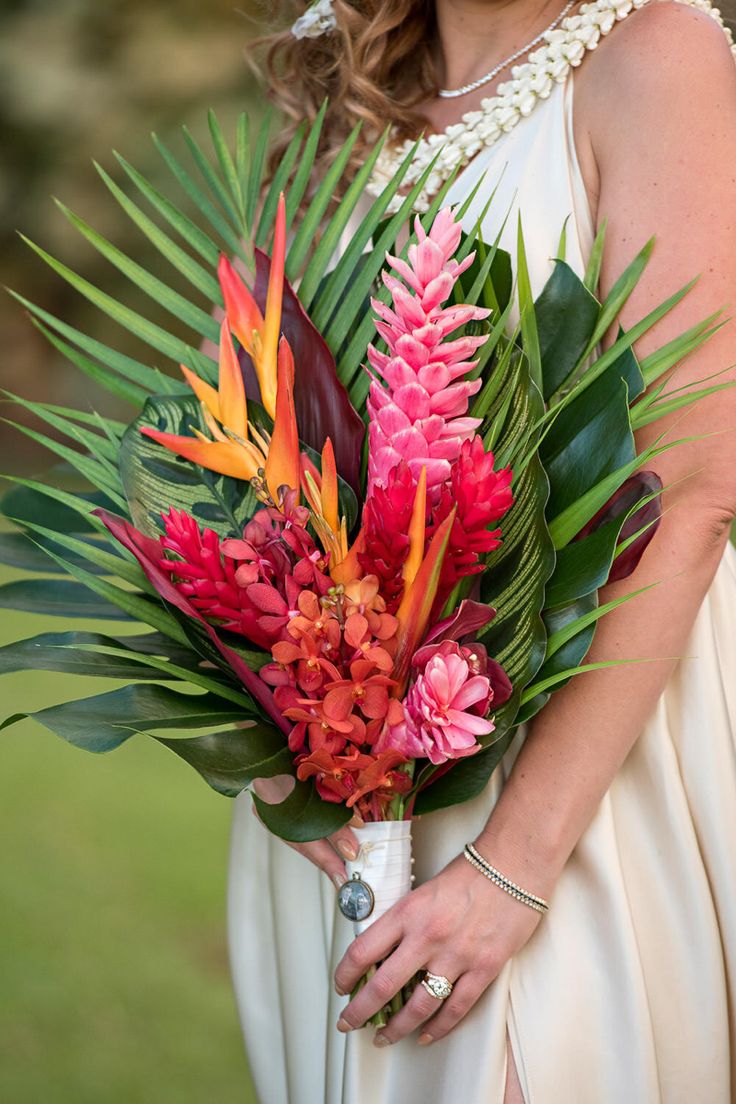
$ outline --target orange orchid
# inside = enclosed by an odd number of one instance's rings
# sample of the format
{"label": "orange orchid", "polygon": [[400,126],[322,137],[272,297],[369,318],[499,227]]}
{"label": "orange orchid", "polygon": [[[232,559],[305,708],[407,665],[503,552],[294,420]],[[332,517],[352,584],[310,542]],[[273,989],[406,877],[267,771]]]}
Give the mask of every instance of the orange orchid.
{"label": "orange orchid", "polygon": [[219,355],[219,385],[217,390],[182,364],[182,372],[201,404],[205,424],[212,435],[212,439],[193,426],[194,437],[163,432],[146,426],[140,431],[164,447],[194,463],[223,475],[248,481],[265,471],[265,481],[274,503],[279,501],[278,490],[283,484],[298,491],[300,468],[299,442],[293,398],[294,364],[289,344],[283,338],[278,349],[276,416],[271,437],[248,421],[247,403],[241,370],[233,344],[227,318],[222,322]]}
{"label": "orange orchid", "polygon": [[276,215],[265,316],[260,310],[252,294],[225,255],[220,256],[218,275],[226,312],[231,329],[242,346],[252,359],[259,385],[262,404],[270,415],[275,418],[277,397],[278,353],[281,329],[286,243],[286,217],[284,196],[281,192]]}

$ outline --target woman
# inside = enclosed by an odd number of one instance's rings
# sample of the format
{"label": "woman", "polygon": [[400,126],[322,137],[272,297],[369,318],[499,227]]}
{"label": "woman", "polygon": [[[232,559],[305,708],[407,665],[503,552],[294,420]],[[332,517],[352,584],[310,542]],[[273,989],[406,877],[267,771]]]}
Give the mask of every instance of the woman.
{"label": "woman", "polygon": [[[736,743],[736,556],[727,539],[736,508],[736,393],[726,390],[700,403],[677,426],[677,436],[696,438],[656,460],[668,507],[656,538],[632,579],[610,587],[607,598],[656,582],[660,584],[602,621],[589,659],[644,658],[652,661],[586,675],[559,692],[528,731],[520,731],[483,793],[471,803],[427,816],[415,825],[417,889],[353,943],[347,922],[335,918],[334,889],[346,876],[341,857],[355,844],[351,831],[295,850],[270,837],[239,798],[233,836],[230,911],[233,971],[252,1066],[261,1099],[268,1104],[359,1104],[462,1100],[466,1104],[653,1104],[728,1103],[736,1089]],[[626,328],[699,271],[703,274],[694,291],[636,347],[640,357],[734,298],[736,287],[736,69],[724,29],[702,0],[653,0],[637,7],[621,0],[561,10],[560,0],[338,0],[318,6],[328,26],[319,38],[281,38],[274,56],[283,73],[275,92],[287,108],[310,111],[331,92],[330,132],[337,141],[360,114],[375,134],[390,117],[404,136],[461,123],[446,135],[448,162],[462,165],[447,202],[461,202],[483,174],[485,182],[464,220],[470,228],[499,178],[499,191],[481,234],[492,241],[509,203],[513,204],[501,244],[513,254],[517,207],[522,211],[535,293],[543,287],[567,217],[567,263],[584,272],[597,225],[609,222],[601,296],[653,232],[658,238],[652,261],[621,319]],[[527,59],[532,41],[554,22],[553,80],[546,85],[535,66],[522,72],[523,116],[496,135],[487,99],[509,75],[508,57]],[[422,966],[456,984],[444,1002],[421,988],[383,1031],[356,1030]],[[677,387],[722,372],[736,361],[736,330],[731,322],[678,370]],[[510,878],[552,903],[543,917],[482,877],[460,855],[467,840]],[[386,958],[383,968],[352,1002],[343,997],[371,964]]]}

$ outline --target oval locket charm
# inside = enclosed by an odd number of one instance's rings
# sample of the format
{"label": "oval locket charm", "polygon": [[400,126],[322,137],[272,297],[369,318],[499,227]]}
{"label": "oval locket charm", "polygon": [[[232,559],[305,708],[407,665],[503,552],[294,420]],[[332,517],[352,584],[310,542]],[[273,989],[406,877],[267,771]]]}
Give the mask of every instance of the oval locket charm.
{"label": "oval locket charm", "polygon": [[345,882],[338,892],[338,906],[341,912],[349,921],[364,921],[372,913],[375,903],[374,893],[370,886],[361,878],[359,873],[355,872],[349,880]]}

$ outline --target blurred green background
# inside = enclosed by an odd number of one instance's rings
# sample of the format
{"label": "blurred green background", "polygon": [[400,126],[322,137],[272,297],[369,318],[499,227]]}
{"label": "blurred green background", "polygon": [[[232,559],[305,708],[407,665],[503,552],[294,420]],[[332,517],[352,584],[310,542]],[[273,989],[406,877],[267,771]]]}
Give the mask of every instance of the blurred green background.
{"label": "blurred green background", "polygon": [[[245,1104],[254,1100],[229,978],[225,921],[226,874],[231,804],[211,791],[172,754],[144,737],[135,738],[109,757],[92,757],[63,743],[29,720],[0,734],[0,1100],[5,1104],[198,1104],[204,1101]],[[65,221],[50,197],[57,196],[113,241],[123,243],[143,265],[158,265],[145,238],[130,241],[131,229],[95,173],[92,157],[121,181],[111,150],[116,148],[155,181],[164,172],[147,135],[153,130],[176,146],[179,125],[186,122],[198,136],[206,133],[206,110],[212,106],[229,134],[239,110],[260,110],[260,98],[247,62],[249,43],[260,30],[269,5],[232,0],[2,0],[0,18],[0,281],[54,313],[133,354],[141,351],[124,331],[105,334],[106,321],[49,272],[18,237],[19,230],[112,294],[134,300],[119,276]],[[0,367],[0,387],[34,399],[84,406],[126,418],[130,411],[95,389],[52,351],[18,305],[4,294],[0,298],[4,355]],[[120,685],[52,674],[25,674],[0,680],[1,717]],[[43,471],[48,457],[28,439],[3,424],[0,430],[0,473]],[[1,610],[0,643],[62,626],[57,620]],[[0,582],[17,577],[0,568]]]}
{"label": "blurred green background", "polygon": [[[0,1099],[3,1104],[139,1104],[249,1103],[253,1098],[229,980],[225,939],[225,880],[231,807],[166,750],[141,736],[108,757],[95,758],[64,744],[28,720],[0,734]],[[93,170],[94,157],[120,182],[122,178],[110,151],[117,148],[155,182],[164,171],[147,136],[154,129],[176,146],[178,126],[185,121],[197,136],[206,134],[206,108],[214,107],[228,135],[243,107],[259,114],[263,102],[247,63],[249,44],[268,18],[269,0],[1,0],[0,22],[0,281],[96,337],[112,340],[105,321],[39,261],[17,236],[19,229],[87,278],[135,307],[135,298],[119,276],[67,223],[51,201],[55,195],[156,272],[157,260],[143,236],[130,241],[131,228]],[[126,418],[127,411],[75,373],[47,345],[17,304],[4,294],[0,299],[0,324],[3,340],[0,386],[29,398],[73,406],[88,403],[103,412]],[[0,683],[2,716],[109,688],[98,681],[51,674],[5,676]],[[43,471],[47,459],[34,443],[3,424],[0,430],[0,473]],[[52,620],[0,610],[0,643],[62,626]],[[122,351],[139,354],[134,338],[119,330],[112,337]]]}

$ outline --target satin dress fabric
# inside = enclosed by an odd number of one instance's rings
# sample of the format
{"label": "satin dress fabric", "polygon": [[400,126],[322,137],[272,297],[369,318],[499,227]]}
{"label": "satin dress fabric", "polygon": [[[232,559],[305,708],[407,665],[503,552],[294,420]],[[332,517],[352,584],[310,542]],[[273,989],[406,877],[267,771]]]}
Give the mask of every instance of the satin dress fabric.
{"label": "satin dress fabric", "polygon": [[[526,945],[505,967],[457,1030],[429,1048],[418,1048],[415,1036],[383,1050],[372,1047],[370,1030],[341,1035],[334,1027],[345,1001],[333,992],[332,973],[352,937],[351,925],[336,912],[335,890],[324,874],[259,825],[246,792],[235,803],[229,882],[229,934],[233,980],[253,1077],[263,1104],[503,1104],[507,1028],[526,1104],[728,1104],[736,1090],[736,636],[736,552],[729,546],[699,613],[685,652],[653,714],[575,849],[555,889],[549,910]],[[566,220],[566,261],[582,274],[593,242],[593,225],[572,137],[573,80],[570,76],[516,128],[469,164],[454,183],[448,202],[463,202],[483,173],[486,179],[463,221],[468,230],[474,225],[493,185],[499,188],[481,233],[492,242],[508,210],[500,244],[515,257],[517,214],[521,209],[533,292],[539,293],[549,275]],[[495,803],[526,734],[522,728],[482,793],[472,802],[426,816],[413,824],[417,882],[436,874],[480,831]]]}

